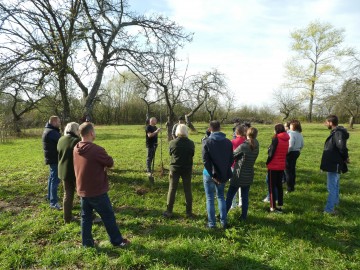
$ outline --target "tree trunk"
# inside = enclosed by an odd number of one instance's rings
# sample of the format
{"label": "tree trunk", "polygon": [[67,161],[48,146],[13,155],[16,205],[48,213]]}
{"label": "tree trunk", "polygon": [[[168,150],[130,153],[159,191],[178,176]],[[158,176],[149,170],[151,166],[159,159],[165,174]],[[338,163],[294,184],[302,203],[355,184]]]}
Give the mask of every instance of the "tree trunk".
{"label": "tree trunk", "polygon": [[352,130],[353,128],[353,127],[355,119],[352,115],[349,120],[349,126]]}
{"label": "tree trunk", "polygon": [[59,91],[60,93],[63,106],[62,110],[62,114],[60,117],[62,120],[62,126],[69,122],[70,120],[70,106],[67,93],[66,76],[67,75],[63,72],[59,74]]}
{"label": "tree trunk", "polygon": [[190,129],[191,131],[196,132],[197,132],[196,128],[194,127],[190,119],[190,118],[189,114],[186,114],[185,116],[185,120],[186,124]]}

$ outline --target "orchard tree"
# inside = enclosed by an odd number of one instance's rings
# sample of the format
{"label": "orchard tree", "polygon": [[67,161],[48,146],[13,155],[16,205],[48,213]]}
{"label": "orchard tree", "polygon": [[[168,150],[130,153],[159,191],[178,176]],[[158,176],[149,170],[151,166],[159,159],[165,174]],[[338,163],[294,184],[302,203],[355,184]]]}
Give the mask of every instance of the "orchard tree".
{"label": "orchard tree", "polygon": [[330,82],[339,72],[337,68],[337,64],[343,57],[353,55],[353,50],[343,47],[344,37],[344,30],[334,28],[330,23],[321,23],[318,21],[313,21],[306,28],[295,30],[291,33],[291,49],[296,55],[287,63],[286,68],[289,89],[300,89],[304,91],[309,103],[308,106],[308,119],[311,123],[312,119],[314,101],[320,93],[322,85]]}
{"label": "orchard tree", "polygon": [[282,120],[284,121],[295,114],[299,109],[303,100],[299,95],[297,95],[292,91],[282,89],[278,89],[273,94],[276,106],[281,114],[283,115],[283,119]]}

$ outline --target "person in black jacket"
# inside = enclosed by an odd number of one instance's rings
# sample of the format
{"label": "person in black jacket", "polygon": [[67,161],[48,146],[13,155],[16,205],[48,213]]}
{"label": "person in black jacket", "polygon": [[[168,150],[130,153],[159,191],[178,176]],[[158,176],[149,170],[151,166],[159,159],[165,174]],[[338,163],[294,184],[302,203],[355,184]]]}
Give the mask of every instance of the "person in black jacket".
{"label": "person in black jacket", "polygon": [[348,169],[347,165],[350,161],[349,159],[348,150],[346,145],[349,138],[349,134],[345,128],[341,126],[338,126],[338,117],[334,115],[329,115],[326,119],[325,125],[331,130],[330,136],[326,139],[322,156],[321,162],[320,169],[327,172],[327,182],[328,196],[326,205],[323,213],[332,214],[336,214],[334,209],[339,203],[339,195],[340,173],[346,173]]}
{"label": "person in black jacket", "polygon": [[42,137],[43,149],[44,150],[45,164],[49,165],[50,173],[48,180],[48,191],[47,198],[50,202],[50,207],[58,210],[62,210],[62,207],[58,203],[57,189],[60,181],[58,177],[58,160],[57,143],[61,136],[60,132],[60,128],[61,122],[59,116],[51,116],[48,122],[45,127]]}

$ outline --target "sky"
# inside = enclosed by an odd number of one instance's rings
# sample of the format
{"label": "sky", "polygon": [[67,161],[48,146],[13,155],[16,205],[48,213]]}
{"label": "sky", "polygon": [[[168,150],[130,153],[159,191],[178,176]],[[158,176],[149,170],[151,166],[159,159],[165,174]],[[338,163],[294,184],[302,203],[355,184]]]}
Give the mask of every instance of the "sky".
{"label": "sky", "polygon": [[186,31],[194,33],[193,41],[186,45],[182,53],[183,57],[189,59],[189,72],[195,74],[211,70],[215,67],[226,76],[229,89],[235,93],[236,105],[240,106],[244,105],[261,107],[265,105],[271,106],[274,102],[273,93],[284,81],[284,63],[291,58],[290,42],[290,32],[306,27],[309,23],[315,20],[325,23],[330,23],[336,28],[342,28],[346,31],[344,45],[353,47],[360,51],[360,1],[354,0],[224,0],[128,0],[131,8],[143,14],[160,13],[184,27]]}

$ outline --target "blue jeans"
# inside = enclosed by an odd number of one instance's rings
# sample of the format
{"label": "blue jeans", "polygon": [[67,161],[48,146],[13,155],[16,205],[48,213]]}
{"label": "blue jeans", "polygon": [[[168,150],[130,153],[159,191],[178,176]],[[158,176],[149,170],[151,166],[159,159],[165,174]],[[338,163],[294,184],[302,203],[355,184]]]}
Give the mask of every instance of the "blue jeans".
{"label": "blue jeans", "polygon": [[50,173],[48,179],[48,193],[47,198],[49,199],[50,203],[52,206],[58,203],[58,199],[57,192],[58,186],[60,182],[60,181],[58,177],[58,164],[49,164]]}
{"label": "blue jeans", "polygon": [[[240,219],[245,220],[247,216],[248,210],[249,198],[249,194],[250,186],[242,186],[244,187],[240,187],[241,193],[242,198],[241,196],[242,203],[241,207],[242,209],[242,213],[240,217]],[[239,189],[240,188],[235,187],[230,185],[227,193],[226,202],[226,207],[227,213],[231,207],[232,201],[234,197]]]}
{"label": "blue jeans", "polygon": [[335,207],[339,204],[339,192],[340,176],[341,175],[336,172],[327,172],[327,184],[328,196],[326,205],[324,211],[327,212],[331,213],[333,212]]}
{"label": "blue jeans", "polygon": [[93,211],[94,210],[99,214],[103,222],[110,239],[110,242],[115,246],[120,244],[123,240],[122,236],[116,223],[115,217],[111,203],[107,193],[102,194],[102,195],[94,197],[81,197],[81,214],[82,218],[81,221],[81,225],[82,245],[88,247],[94,247],[94,241],[92,235]]}
{"label": "blue jeans", "polygon": [[206,197],[206,203],[208,218],[208,227],[212,228],[216,227],[215,206],[214,200],[215,198],[215,190],[217,196],[219,212],[220,212],[220,220],[222,227],[226,227],[227,222],[226,217],[227,217],[226,206],[224,195],[224,193],[225,183],[217,184],[214,182],[210,176],[203,174],[203,179]]}

